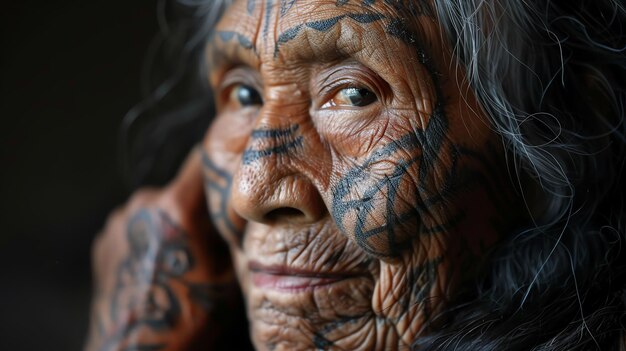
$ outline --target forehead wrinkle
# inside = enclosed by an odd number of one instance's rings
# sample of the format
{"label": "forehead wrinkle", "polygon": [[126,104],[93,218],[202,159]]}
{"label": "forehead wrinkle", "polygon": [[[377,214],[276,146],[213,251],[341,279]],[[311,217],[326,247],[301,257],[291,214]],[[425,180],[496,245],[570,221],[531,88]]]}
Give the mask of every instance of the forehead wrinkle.
{"label": "forehead wrinkle", "polygon": [[[336,25],[328,31],[319,31],[315,29],[303,26],[294,34],[292,39],[279,44],[278,52],[275,58],[279,61],[298,61],[309,62],[322,59],[326,61],[330,61],[352,57],[359,52],[364,50],[372,54],[372,58],[378,58],[382,55],[390,56],[390,52],[396,52],[403,48],[413,52],[418,49],[420,55],[424,55],[421,37],[417,35],[407,26],[403,26],[398,31],[398,20],[385,18],[371,23],[360,23],[347,16],[337,21]],[[417,60],[422,61],[418,54]],[[285,33],[289,33],[290,28]]]}
{"label": "forehead wrinkle", "polygon": [[[214,64],[221,65],[222,62],[231,62],[242,63],[252,67],[257,67],[259,63],[258,43],[258,39],[261,28],[261,23],[255,15],[259,10],[259,0],[245,0],[236,2],[229,7],[216,26],[207,45],[206,56],[209,61],[209,69],[215,69]],[[221,34],[228,32],[229,36],[226,41]]]}
{"label": "forehead wrinkle", "polygon": [[270,49],[272,44],[274,47],[274,57],[276,57],[277,50],[284,42],[292,39],[304,29],[311,28],[323,32],[327,32],[342,19],[348,18],[363,23],[373,22],[372,18],[394,17],[396,12],[393,8],[381,2],[375,5],[369,5],[361,0],[350,1],[340,6],[337,4],[337,0],[318,0],[314,1],[294,0],[281,0],[279,5],[278,1],[274,1],[277,13],[271,18],[275,22],[273,26],[275,31],[272,43],[266,48]]}
{"label": "forehead wrinkle", "polygon": [[[413,17],[404,11],[399,12],[398,8],[391,3],[383,2],[378,2],[372,5],[364,6],[361,1],[351,1],[341,7],[336,7],[336,0],[320,3],[320,1],[297,2],[294,9],[283,18],[279,18],[277,25],[278,33],[275,38],[274,57],[280,56],[280,47],[289,45],[293,41],[303,38],[311,42],[311,35],[325,35],[333,30],[335,26],[341,26],[351,21],[362,26],[365,33],[369,34],[367,26],[377,22],[383,24],[382,30],[385,39],[395,38],[408,45],[413,49],[418,49],[419,55],[428,58],[423,50],[427,41],[425,33],[416,30],[410,23],[414,21],[419,23],[422,16]],[[362,36],[365,41],[373,42]],[[380,37],[382,33],[376,33]],[[373,40],[376,36],[370,36]],[[303,16],[306,20],[302,20]]]}
{"label": "forehead wrinkle", "polygon": [[[245,53],[240,50],[227,49],[217,55],[229,60],[242,61],[252,67],[259,69],[266,65],[270,67],[301,62],[309,63],[316,60],[334,61],[351,57],[360,51],[366,50],[381,60],[381,55],[389,56],[389,46],[402,44],[414,53],[417,48],[417,61],[428,66],[429,58],[424,51],[425,33],[416,33],[415,28],[408,23],[411,19],[396,16],[397,10],[379,1],[376,6],[358,6],[359,2],[351,2],[337,9],[334,0],[321,3],[317,1],[296,1],[283,17],[280,13],[280,1],[273,1],[275,15],[271,17],[275,31],[280,33],[268,40],[261,38],[261,28],[265,15],[264,6],[257,5],[268,5],[265,1],[255,1],[254,15],[249,15],[246,11],[247,0],[243,0],[233,5],[225,15],[229,19],[221,22],[217,28],[241,32],[251,36],[258,46],[255,47],[257,56],[252,62],[246,57],[238,57]],[[275,49],[296,44],[299,50],[281,50],[279,54]],[[345,28],[352,28],[351,33],[360,40],[351,40],[347,38]],[[380,19],[368,21],[366,17],[358,17],[367,14],[380,16]],[[320,22],[337,19],[335,24]],[[328,30],[317,30],[325,25],[329,26]],[[377,30],[369,30],[368,26],[375,26]],[[366,30],[355,30],[359,26]],[[393,62],[395,58],[389,57],[389,61]],[[285,40],[285,35],[292,37]],[[215,48],[220,49],[222,43]],[[307,21],[301,21],[304,16]],[[279,42],[282,36],[284,42]],[[288,33],[295,28],[294,32]]]}

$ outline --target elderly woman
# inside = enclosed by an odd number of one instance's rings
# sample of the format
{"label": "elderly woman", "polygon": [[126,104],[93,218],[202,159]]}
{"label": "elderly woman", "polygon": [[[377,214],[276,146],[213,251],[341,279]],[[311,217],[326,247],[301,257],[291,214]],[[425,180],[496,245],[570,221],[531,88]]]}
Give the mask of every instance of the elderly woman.
{"label": "elderly woman", "polygon": [[[178,175],[166,188],[139,191],[124,208],[114,213],[94,246],[96,291],[87,350],[238,350],[247,347],[247,335],[257,350],[402,350],[618,350],[625,346],[625,202],[623,184],[626,143],[625,126],[626,8],[622,1],[393,0],[210,0],[192,5],[205,10],[199,29],[205,73],[217,111],[201,144],[190,155]],[[237,317],[245,310],[248,326]]]}

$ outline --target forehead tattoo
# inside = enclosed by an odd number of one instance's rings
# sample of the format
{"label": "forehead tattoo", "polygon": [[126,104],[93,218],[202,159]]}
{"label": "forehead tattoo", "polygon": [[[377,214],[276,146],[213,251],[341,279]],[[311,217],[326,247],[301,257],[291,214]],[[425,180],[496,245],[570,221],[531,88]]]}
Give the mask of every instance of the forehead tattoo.
{"label": "forehead tattoo", "polygon": [[[304,32],[321,33],[328,32],[338,24],[345,21],[349,21],[362,25],[381,21],[385,22],[385,32],[390,36],[395,37],[418,50],[420,62],[428,65],[429,61],[426,54],[418,40],[418,36],[407,24],[407,19],[403,15],[410,14],[416,17],[425,16],[430,18],[434,17],[433,9],[427,1],[421,0],[416,1],[406,0],[360,0],[356,1],[344,0],[337,0],[334,6],[341,7],[353,3],[363,8],[360,10],[326,18],[307,21],[289,28],[279,33],[274,44],[273,57],[277,58],[280,52],[280,48],[297,38]],[[235,42],[237,46],[246,50],[251,50],[257,58],[259,57],[256,44],[250,37],[233,28],[226,30],[217,30],[214,35],[223,43]],[[274,0],[267,0],[263,12],[263,38],[269,34],[269,28],[272,11],[275,7],[279,9],[279,14],[281,18],[288,14],[293,8],[297,8],[297,4],[303,0],[281,0],[277,7]],[[371,7],[378,2],[383,2],[398,12],[401,16],[386,16],[376,11]],[[253,16],[258,0],[247,0],[246,9],[249,16]],[[427,67],[432,73],[434,67]]]}

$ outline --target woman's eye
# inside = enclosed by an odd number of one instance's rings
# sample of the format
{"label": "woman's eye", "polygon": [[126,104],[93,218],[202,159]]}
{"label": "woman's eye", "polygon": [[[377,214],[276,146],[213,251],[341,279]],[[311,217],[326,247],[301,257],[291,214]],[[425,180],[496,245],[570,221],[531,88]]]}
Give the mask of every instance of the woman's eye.
{"label": "woman's eye", "polygon": [[231,93],[231,100],[236,101],[243,107],[255,106],[263,104],[262,98],[259,92],[255,89],[249,86],[242,84],[235,86]]}
{"label": "woman's eye", "polygon": [[343,106],[362,107],[367,106],[377,101],[377,95],[365,88],[350,87],[342,89],[329,101],[322,107]]}

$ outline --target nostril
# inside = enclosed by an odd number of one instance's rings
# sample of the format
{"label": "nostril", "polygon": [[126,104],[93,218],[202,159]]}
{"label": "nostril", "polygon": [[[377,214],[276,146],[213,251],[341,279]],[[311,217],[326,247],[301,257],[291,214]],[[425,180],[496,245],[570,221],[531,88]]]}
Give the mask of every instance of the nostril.
{"label": "nostril", "polygon": [[290,207],[283,207],[272,210],[265,215],[266,219],[270,221],[285,220],[296,220],[305,218],[306,216],[302,211],[296,208]]}

